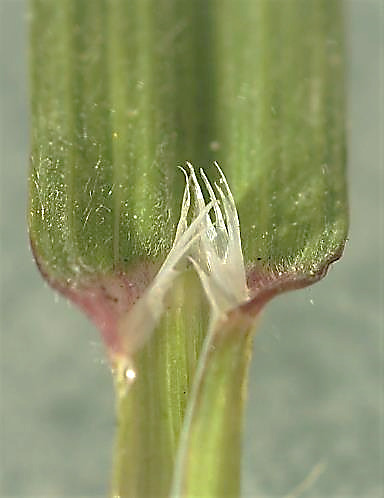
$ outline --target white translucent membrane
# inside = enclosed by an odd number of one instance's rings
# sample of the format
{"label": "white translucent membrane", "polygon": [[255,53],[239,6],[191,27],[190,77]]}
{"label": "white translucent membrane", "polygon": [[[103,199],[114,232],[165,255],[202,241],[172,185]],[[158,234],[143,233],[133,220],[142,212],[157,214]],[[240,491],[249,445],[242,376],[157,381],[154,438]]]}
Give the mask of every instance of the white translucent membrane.
{"label": "white translucent membrane", "polygon": [[[217,162],[214,162],[220,173],[219,183],[215,183],[216,194],[201,168],[200,173],[210,197],[210,201],[213,205],[214,221],[209,212],[205,216],[204,229],[197,241],[191,248],[189,258],[192,262],[198,274],[211,306],[213,315],[211,320],[215,321],[232,309],[247,301],[249,297],[241,245],[239,220],[234,200],[225,177]],[[189,183],[194,195],[195,206],[193,216],[198,217],[204,211],[205,203],[202,192],[192,165],[188,163],[190,170]]]}
{"label": "white translucent membrane", "polygon": [[[207,204],[192,165],[187,163],[189,172],[184,171],[186,182],[182,203],[180,216],[173,245],[168,255],[152,283],[140,299],[118,322],[118,331],[123,343],[123,355],[127,360],[127,369],[132,370],[130,359],[134,353],[144,345],[151,335],[164,310],[164,299],[174,280],[185,269],[187,261],[191,261],[198,274],[212,310],[211,322],[215,322],[232,309],[249,299],[241,246],[239,220],[234,200],[224,175],[218,164],[215,164],[220,174],[220,181],[212,187],[202,169],[200,173],[210,198]],[[132,372],[130,377],[134,379]]]}

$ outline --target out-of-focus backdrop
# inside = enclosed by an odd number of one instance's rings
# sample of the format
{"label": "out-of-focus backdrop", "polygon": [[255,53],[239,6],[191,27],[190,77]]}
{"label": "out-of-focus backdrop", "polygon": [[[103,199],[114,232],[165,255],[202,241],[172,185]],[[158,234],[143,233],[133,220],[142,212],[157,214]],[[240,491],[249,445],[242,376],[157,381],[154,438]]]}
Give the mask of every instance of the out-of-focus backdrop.
{"label": "out-of-focus backdrop", "polygon": [[[244,444],[243,497],[379,498],[384,495],[383,398],[383,295],[380,291],[384,264],[380,258],[383,247],[383,123],[384,61],[383,38],[384,5],[378,0],[346,0],[349,62],[348,90],[349,98],[349,178],[351,205],[351,228],[344,258],[331,269],[326,279],[313,287],[279,297],[267,307],[254,346],[254,355],[250,373],[249,395]],[[42,280],[32,260],[25,221],[28,159],[27,4],[25,0],[0,0],[1,100],[1,180],[1,273],[0,496],[52,498],[107,496],[115,419],[112,382],[98,335],[86,318],[53,293]]]}

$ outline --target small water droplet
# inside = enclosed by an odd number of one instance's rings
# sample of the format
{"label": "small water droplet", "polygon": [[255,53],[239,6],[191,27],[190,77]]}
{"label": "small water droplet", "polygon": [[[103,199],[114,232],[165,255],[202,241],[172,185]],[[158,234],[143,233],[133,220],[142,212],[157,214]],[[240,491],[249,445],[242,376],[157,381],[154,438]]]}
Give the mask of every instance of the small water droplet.
{"label": "small water droplet", "polygon": [[136,374],[135,370],[132,369],[134,368],[129,367],[125,369],[124,375],[125,379],[129,382],[131,382],[136,378]]}
{"label": "small water droplet", "polygon": [[112,372],[114,376],[117,383],[117,387],[121,394],[121,395],[125,396],[133,383],[137,377],[137,373],[134,367],[133,363],[129,357],[125,357],[118,356],[112,368]]}

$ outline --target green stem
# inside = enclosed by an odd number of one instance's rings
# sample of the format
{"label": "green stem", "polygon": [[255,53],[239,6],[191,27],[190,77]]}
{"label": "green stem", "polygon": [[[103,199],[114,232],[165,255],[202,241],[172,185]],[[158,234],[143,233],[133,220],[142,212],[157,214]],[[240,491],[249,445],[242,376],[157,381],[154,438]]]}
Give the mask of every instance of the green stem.
{"label": "green stem", "polygon": [[137,378],[128,391],[117,389],[117,396],[118,427],[113,484],[113,496],[157,498],[167,496],[169,491],[181,427],[193,379],[207,324],[207,305],[196,276],[191,272],[186,272],[175,284],[168,297],[167,310],[149,342],[134,358],[135,368]]}
{"label": "green stem", "polygon": [[[247,371],[251,350],[251,332],[255,325],[250,318],[235,312],[226,320],[212,324],[209,330],[207,320],[208,311],[202,290],[196,276],[189,272],[179,278],[174,288],[170,291],[168,309],[149,342],[134,358],[137,377],[128,390],[121,389],[121,378],[117,391],[118,428],[112,496],[147,498],[194,496],[215,497],[226,495],[233,497],[239,496],[240,488],[241,440]],[[208,334],[204,337],[204,331],[208,329]]]}
{"label": "green stem", "polygon": [[240,495],[241,459],[241,449],[243,418],[243,411],[246,399],[247,376],[252,347],[252,331],[256,327],[252,319],[235,312],[235,316],[223,322],[211,325],[211,329],[206,338],[198,366],[180,440],[178,458],[176,464],[171,496],[175,498],[185,496],[195,496],[214,497],[225,496],[236,497]]}

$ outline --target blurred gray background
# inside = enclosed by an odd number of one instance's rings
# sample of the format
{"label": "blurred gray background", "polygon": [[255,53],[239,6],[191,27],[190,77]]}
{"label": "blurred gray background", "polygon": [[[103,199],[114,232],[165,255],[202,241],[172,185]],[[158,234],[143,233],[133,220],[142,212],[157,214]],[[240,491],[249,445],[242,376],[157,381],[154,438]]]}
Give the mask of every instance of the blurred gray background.
{"label": "blurred gray background", "polygon": [[[349,77],[349,162],[351,209],[351,228],[344,258],[332,268],[325,280],[313,287],[279,297],[267,307],[255,342],[250,377],[243,470],[243,497],[378,498],[384,496],[383,485],[383,295],[380,283],[383,279],[383,121],[384,61],[383,38],[384,6],[379,0],[347,0],[348,11]],[[42,280],[35,267],[29,250],[25,218],[28,156],[28,127],[26,2],[22,0],[0,0],[1,100],[1,268],[0,472],[0,496],[52,498],[106,496],[109,482],[114,426],[112,382],[97,332],[83,316],[51,291]]]}

